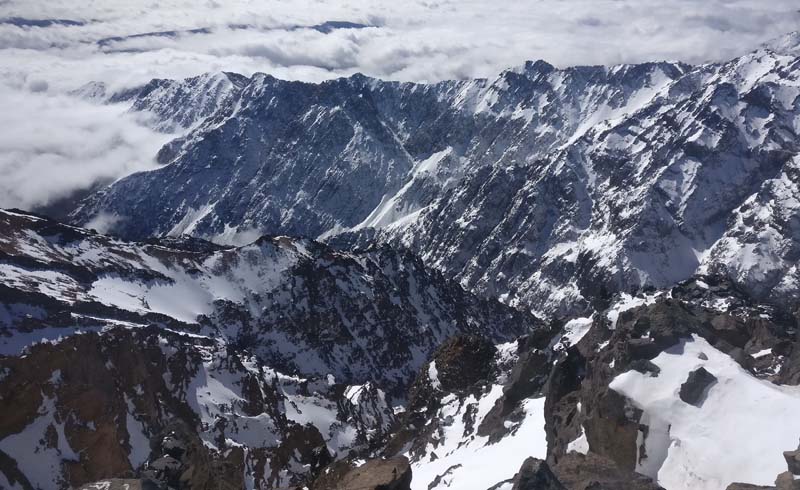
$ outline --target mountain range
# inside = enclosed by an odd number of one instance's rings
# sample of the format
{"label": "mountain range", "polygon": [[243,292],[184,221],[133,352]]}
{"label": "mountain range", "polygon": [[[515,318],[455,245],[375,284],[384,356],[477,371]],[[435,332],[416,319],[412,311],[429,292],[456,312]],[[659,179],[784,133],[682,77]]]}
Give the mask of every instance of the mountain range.
{"label": "mountain range", "polygon": [[106,95],[106,100],[130,100],[131,110],[151,113],[155,129],[185,131],[159,152],[160,169],[128,176],[84,200],[71,215],[75,224],[95,224],[126,238],[187,234],[233,243],[267,233],[309,237],[352,247],[379,242],[408,248],[429,265],[477,293],[549,315],[566,316],[583,313],[614,292],[666,287],[699,272],[726,275],[758,296],[790,297],[798,292],[797,206],[798,54],[797,35],[792,35],[729,62],[695,66],[666,62],[634,65],[557,68],[539,60],[505,72],[493,80],[449,81],[432,84],[386,82],[359,75],[316,84],[282,81],[260,73],[249,78],[223,73],[176,81],[155,80],[137,91]]}
{"label": "mountain range", "polygon": [[0,488],[35,490],[239,489],[556,490],[797,488],[800,469],[800,163],[800,34],[793,33],[730,61],[695,66],[674,62],[559,68],[536,60],[487,79],[418,83],[387,82],[359,74],[316,84],[281,80],[262,74],[211,73],[183,80],[158,80],[119,92],[94,82],[73,92],[101,104],[126,104],[156,130],[175,137],[158,152],[158,169],[132,174],[97,190],[58,213],[62,221],[25,210],[0,211]]}

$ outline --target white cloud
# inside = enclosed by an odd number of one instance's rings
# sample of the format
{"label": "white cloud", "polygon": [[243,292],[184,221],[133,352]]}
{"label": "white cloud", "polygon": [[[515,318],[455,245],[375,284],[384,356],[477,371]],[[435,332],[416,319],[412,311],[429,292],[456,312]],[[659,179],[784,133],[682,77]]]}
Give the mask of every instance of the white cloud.
{"label": "white cloud", "polygon": [[[0,29],[0,75],[44,79],[54,87],[74,87],[92,79],[125,85],[142,83],[155,76],[183,77],[220,69],[249,73],[261,70],[283,78],[314,80],[360,72],[380,77],[407,80],[430,80],[491,75],[529,59],[544,59],[559,66],[675,59],[691,62],[725,59],[748,50],[773,37],[796,28],[800,19],[797,0],[426,0],[392,1],[238,0],[222,2],[199,2],[180,0],[153,2],[110,0],[88,2],[52,1],[48,3],[13,0],[0,6],[0,17],[71,19],[86,22],[80,26],[21,27],[6,23]],[[296,26],[311,26],[332,20],[357,22],[374,28],[337,30],[327,34]],[[98,45],[99,40],[139,35]],[[153,32],[169,32],[169,36],[141,36]]]}
{"label": "white cloud", "polygon": [[129,173],[154,167],[153,155],[169,139],[164,135],[155,133],[137,122],[120,106],[102,106],[64,95],[43,92],[45,82],[32,82],[33,92],[0,86],[0,125],[3,129],[0,133],[0,207],[20,207],[28,209],[48,204],[66,197],[95,183],[112,180]]}
{"label": "white cloud", "polygon": [[[135,1],[131,0],[50,1],[10,0],[0,3],[0,18],[65,19],[80,21],[82,25],[23,26],[0,22],[0,120],[5,132],[0,138],[0,206],[36,206],[97,182],[150,166],[161,137],[141,127],[119,108],[103,108],[63,95],[89,81],[103,81],[112,89],[140,85],[153,78],[180,78],[210,71],[266,72],[280,78],[314,81],[360,72],[381,78],[418,81],[491,76],[529,59],[544,59],[558,66],[582,64],[611,64],[665,59],[698,62],[731,58],[798,26],[798,0],[411,0],[398,2],[386,0],[208,0]],[[372,28],[317,30],[297,26],[314,26],[329,21],[353,21]]]}

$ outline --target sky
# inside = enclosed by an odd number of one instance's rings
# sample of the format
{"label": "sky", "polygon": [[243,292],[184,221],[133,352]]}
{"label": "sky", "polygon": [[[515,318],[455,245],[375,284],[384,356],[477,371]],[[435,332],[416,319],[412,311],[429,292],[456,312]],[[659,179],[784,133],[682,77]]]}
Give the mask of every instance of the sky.
{"label": "sky", "polygon": [[152,132],[123,106],[100,106],[69,94],[89,81],[103,81],[113,90],[140,85],[153,78],[181,78],[211,71],[266,72],[280,78],[317,81],[359,72],[384,79],[415,81],[490,77],[530,59],[543,59],[559,67],[583,64],[613,64],[674,59],[690,63],[725,60],[756,48],[760,43],[800,28],[800,4],[795,0],[351,0],[336,1],[290,0],[127,0],[0,0],[0,108],[0,203],[0,207],[36,208],[67,196],[94,183],[112,180],[136,171],[155,167],[154,153],[171,136]]}

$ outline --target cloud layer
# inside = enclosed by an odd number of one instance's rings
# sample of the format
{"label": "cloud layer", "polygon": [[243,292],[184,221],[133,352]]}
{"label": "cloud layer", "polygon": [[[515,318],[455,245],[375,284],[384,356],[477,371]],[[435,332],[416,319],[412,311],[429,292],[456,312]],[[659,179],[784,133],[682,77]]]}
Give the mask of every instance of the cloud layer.
{"label": "cloud layer", "polygon": [[0,206],[36,207],[101,180],[112,179],[152,165],[152,156],[164,137],[144,128],[119,108],[102,108],[65,94],[89,81],[103,81],[113,89],[139,85],[153,78],[180,78],[210,71],[228,70],[246,74],[262,71],[281,78],[313,81],[360,72],[380,78],[419,81],[490,76],[530,59],[544,59],[559,66],[582,64],[611,64],[668,59],[695,63],[734,57],[771,38],[797,28],[800,17],[797,0],[411,0],[401,2],[385,0],[206,0],[174,0],[152,1],[94,0],[87,2],[8,0],[0,3],[0,119],[6,131],[0,138]]}
{"label": "cloud layer", "polygon": [[[383,0],[363,1],[265,0],[199,1],[169,0],[157,2],[98,0],[85,2],[12,0],[0,5],[0,17],[34,20],[59,19],[48,28],[8,21],[0,25],[3,74],[20,80],[43,79],[55,87],[74,86],[91,79],[121,84],[138,84],[154,77],[181,77],[221,69],[250,73],[261,70],[284,78],[314,80],[360,72],[379,77],[406,80],[434,80],[491,75],[529,59],[543,59],[560,66],[580,64],[610,64],[668,59],[696,62],[733,57],[777,35],[797,28],[800,17],[796,0],[412,0],[401,2]],[[372,27],[357,29],[313,29],[328,21],[346,21]],[[65,19],[81,24],[63,23]]]}
{"label": "cloud layer", "polygon": [[113,180],[122,175],[155,167],[153,156],[161,146],[168,141],[168,136],[151,131],[137,121],[120,106],[103,106],[64,95],[24,91],[6,88],[0,91],[0,125],[3,129],[0,133],[0,207],[18,207],[32,209],[52,204],[96,183]]}

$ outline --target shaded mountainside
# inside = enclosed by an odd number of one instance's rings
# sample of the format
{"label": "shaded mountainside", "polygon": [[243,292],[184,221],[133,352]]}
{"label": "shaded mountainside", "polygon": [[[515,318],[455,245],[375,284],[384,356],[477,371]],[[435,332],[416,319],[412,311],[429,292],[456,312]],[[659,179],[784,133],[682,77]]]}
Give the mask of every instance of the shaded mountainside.
{"label": "shaded mountainside", "polygon": [[557,69],[540,60],[503,73],[495,79],[422,84],[386,82],[358,75],[316,84],[283,81],[261,74],[248,78],[226,73],[178,81],[159,80],[128,96],[134,110],[153,113],[155,127],[180,127],[189,131],[160,150],[163,168],[130,176],[86,198],[72,216],[79,223],[102,223],[124,236],[139,239],[153,235],[188,233],[221,241],[235,241],[254,232],[319,237],[344,246],[378,241],[403,245],[469,289],[550,314],[567,315],[589,310],[592,302],[648,286],[665,288],[698,272],[727,275],[759,297],[795,295],[800,287],[796,267],[798,207],[796,201],[800,91],[797,35],[728,62],[697,66],[669,63]]}

